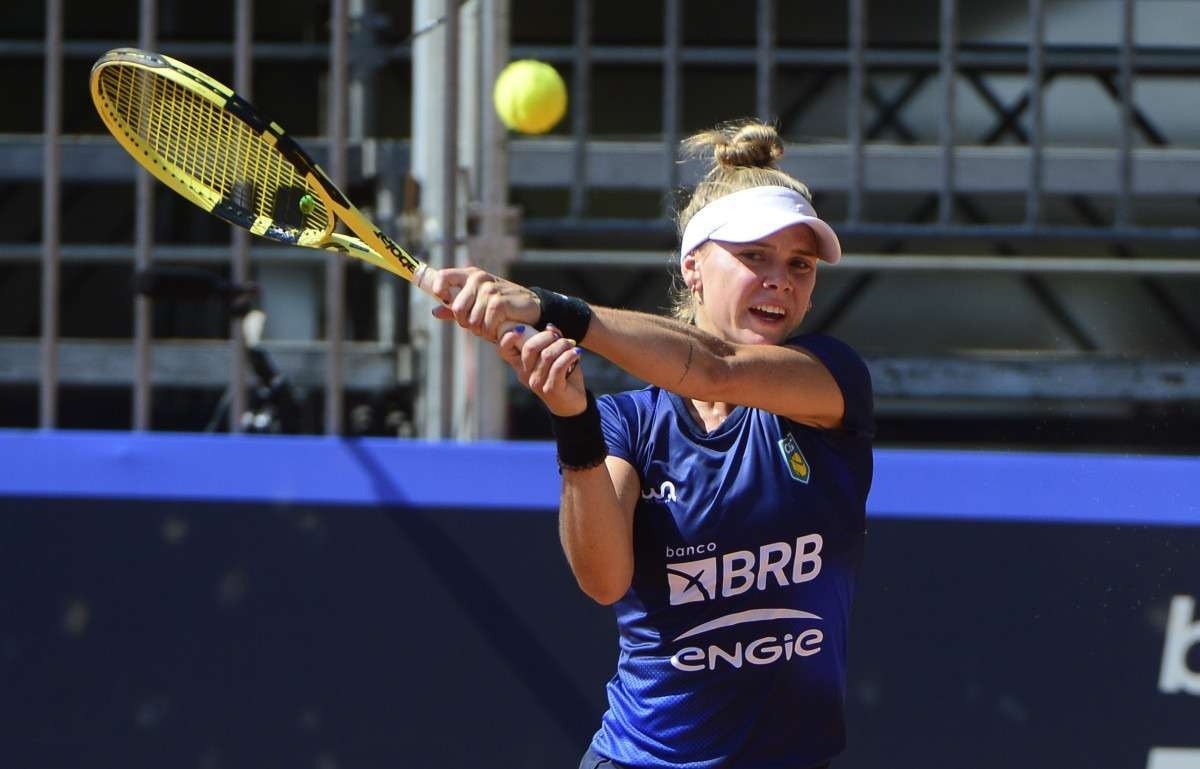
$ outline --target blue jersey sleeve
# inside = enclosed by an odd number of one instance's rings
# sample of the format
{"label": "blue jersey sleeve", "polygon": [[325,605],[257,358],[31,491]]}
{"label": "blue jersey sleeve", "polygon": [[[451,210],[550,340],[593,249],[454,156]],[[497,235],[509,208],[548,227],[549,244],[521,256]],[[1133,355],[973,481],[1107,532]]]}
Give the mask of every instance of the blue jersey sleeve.
{"label": "blue jersey sleeve", "polygon": [[600,413],[602,432],[610,454],[625,460],[636,467],[637,445],[637,437],[640,433],[637,408],[631,393],[621,393],[614,395],[604,395],[597,398],[597,407]]}
{"label": "blue jersey sleeve", "polygon": [[786,344],[802,348],[820,360],[830,372],[840,387],[845,404],[843,430],[868,438],[872,438],[876,432],[873,405],[873,392],[869,371],[864,361],[850,346],[835,338],[824,334],[807,334],[789,339]]}

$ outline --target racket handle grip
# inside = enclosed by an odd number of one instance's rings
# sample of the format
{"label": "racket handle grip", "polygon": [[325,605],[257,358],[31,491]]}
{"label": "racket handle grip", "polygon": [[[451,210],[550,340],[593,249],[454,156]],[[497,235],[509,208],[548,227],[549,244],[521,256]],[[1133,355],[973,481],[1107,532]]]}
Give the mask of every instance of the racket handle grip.
{"label": "racket handle grip", "polygon": [[440,302],[441,298],[433,291],[432,282],[432,277],[430,274],[430,269],[427,264],[421,263],[413,274],[411,282],[427,294]]}
{"label": "racket handle grip", "polygon": [[[502,338],[509,332],[521,325],[510,321],[501,324],[498,334],[498,339]],[[534,331],[532,328],[526,325],[521,336],[521,340],[522,342],[531,335]]]}

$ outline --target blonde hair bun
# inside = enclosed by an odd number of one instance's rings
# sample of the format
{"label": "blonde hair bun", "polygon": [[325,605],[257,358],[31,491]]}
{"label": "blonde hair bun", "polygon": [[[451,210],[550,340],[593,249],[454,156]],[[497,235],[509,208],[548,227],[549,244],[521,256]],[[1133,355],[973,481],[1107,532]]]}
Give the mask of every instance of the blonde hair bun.
{"label": "blonde hair bun", "polygon": [[711,154],[715,168],[776,168],[776,161],[784,155],[784,145],[774,126],[752,121],[730,124],[697,134],[685,141],[685,148],[690,154],[698,156]]}

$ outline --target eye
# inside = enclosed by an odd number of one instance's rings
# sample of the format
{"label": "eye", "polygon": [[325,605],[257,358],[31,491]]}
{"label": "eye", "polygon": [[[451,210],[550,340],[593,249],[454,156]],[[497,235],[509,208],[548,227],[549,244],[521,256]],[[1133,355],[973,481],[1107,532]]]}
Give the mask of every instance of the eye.
{"label": "eye", "polygon": [[758,261],[762,259],[763,255],[762,251],[754,249],[739,251],[739,257],[747,261]]}
{"label": "eye", "polygon": [[791,261],[791,268],[800,272],[807,272],[812,270],[815,266],[813,262],[806,259],[796,258]]}

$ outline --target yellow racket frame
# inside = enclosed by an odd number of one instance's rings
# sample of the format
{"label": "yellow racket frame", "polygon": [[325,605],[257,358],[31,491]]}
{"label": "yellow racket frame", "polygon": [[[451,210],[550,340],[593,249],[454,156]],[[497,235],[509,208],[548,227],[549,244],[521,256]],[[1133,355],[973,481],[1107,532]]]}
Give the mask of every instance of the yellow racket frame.
{"label": "yellow racket frame", "polygon": [[[253,105],[213,78],[169,56],[133,48],[120,48],[109,51],[92,66],[90,81],[91,97],[108,130],[134,159],[175,192],[201,208],[256,235],[298,246],[336,251],[356,257],[422,286],[426,264],[410,255],[361,213],[308,155],[279,125],[262,117]],[[287,186],[294,190],[303,186],[312,198],[310,210],[301,212],[302,222],[279,222],[271,215],[277,191]],[[357,238],[333,232],[339,219]]]}

